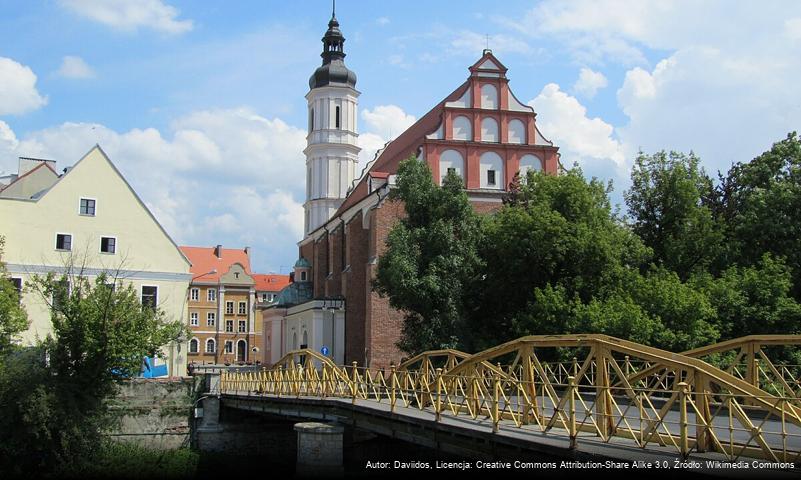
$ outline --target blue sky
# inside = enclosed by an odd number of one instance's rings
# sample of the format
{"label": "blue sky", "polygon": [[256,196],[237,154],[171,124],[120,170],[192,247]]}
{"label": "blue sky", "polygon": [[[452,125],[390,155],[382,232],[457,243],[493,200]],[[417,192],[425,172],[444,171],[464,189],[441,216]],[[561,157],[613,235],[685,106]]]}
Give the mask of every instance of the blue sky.
{"label": "blue sky", "polygon": [[[330,17],[331,2],[124,0],[65,0],[18,2],[0,0],[0,167],[0,171],[14,172],[17,156],[41,156],[58,160],[61,167],[71,165],[95,143],[100,143],[179,244],[251,246],[256,270],[286,272],[296,257],[302,226],[307,79],[320,62],[321,38]],[[339,0],[336,13],[346,38],[347,65],[359,75],[361,140],[365,159],[388,139],[393,138],[465,80],[468,66],[478,58],[489,34],[489,46],[507,68],[516,97],[536,108],[540,129],[561,148],[563,164],[580,163],[586,173],[615,182],[614,200],[620,203],[636,151],[694,150],[711,172],[754,157],[801,123],[801,6],[798,2],[662,1],[578,0],[569,2],[539,1],[380,2]]]}

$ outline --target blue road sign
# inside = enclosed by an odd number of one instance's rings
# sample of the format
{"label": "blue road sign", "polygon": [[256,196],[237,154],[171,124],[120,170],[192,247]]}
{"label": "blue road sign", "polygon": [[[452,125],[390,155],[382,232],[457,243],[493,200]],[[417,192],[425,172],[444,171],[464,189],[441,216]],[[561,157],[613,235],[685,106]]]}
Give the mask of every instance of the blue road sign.
{"label": "blue road sign", "polygon": [[329,354],[329,350],[327,346],[322,346],[320,350],[321,354],[326,356]]}

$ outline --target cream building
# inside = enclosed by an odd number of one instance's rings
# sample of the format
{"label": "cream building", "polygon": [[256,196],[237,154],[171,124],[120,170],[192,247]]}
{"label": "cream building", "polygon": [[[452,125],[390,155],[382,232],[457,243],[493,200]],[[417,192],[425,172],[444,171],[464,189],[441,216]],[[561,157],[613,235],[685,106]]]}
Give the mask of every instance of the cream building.
{"label": "cream building", "polygon": [[[22,341],[28,345],[52,332],[49,309],[39,294],[26,287],[34,274],[65,273],[68,265],[84,265],[84,274],[91,279],[104,272],[117,277],[120,284],[132,284],[144,302],[155,302],[166,314],[168,319],[183,321],[186,317],[187,293],[191,278],[190,263],[100,147],[95,146],[69,170],[58,176],[51,162],[21,158],[19,175],[0,191],[0,234],[6,238],[3,260],[12,279],[22,290],[22,300],[31,321],[28,331],[23,334]],[[187,360],[187,339],[180,339],[164,347],[168,362],[157,361],[152,370],[160,374],[185,375]]]}

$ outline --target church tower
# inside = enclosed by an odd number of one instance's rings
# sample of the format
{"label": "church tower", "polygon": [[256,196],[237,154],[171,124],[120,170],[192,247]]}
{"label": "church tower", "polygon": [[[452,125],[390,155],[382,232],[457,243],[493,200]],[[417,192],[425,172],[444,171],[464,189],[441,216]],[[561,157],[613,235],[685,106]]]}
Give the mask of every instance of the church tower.
{"label": "church tower", "polygon": [[359,92],[355,89],[356,75],[344,65],[344,37],[339,29],[339,25],[334,11],[323,39],[322,64],[309,79],[310,90],[306,97],[308,104],[308,125],[307,146],[304,152],[306,159],[306,191],[304,237],[328,221],[342,203],[355,178],[358,160],[357,107]]}

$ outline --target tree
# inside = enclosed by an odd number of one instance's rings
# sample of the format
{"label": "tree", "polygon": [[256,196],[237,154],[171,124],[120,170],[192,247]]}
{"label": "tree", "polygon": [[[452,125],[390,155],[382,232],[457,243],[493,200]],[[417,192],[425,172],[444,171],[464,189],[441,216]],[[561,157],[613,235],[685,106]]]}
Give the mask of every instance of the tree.
{"label": "tree", "polygon": [[772,148],[749,162],[735,164],[721,181],[716,191],[714,210],[725,230],[729,249],[727,257],[729,262],[742,266],[753,266],[758,264],[766,253],[783,258],[793,277],[792,294],[796,300],[801,300],[801,140],[793,131],[783,140],[774,144]]}
{"label": "tree", "polygon": [[14,337],[28,328],[28,320],[27,315],[24,309],[21,305],[19,295],[15,287],[8,278],[2,258],[5,239],[0,235],[0,356],[8,351],[13,344]]}
{"label": "tree", "polygon": [[143,356],[158,355],[160,347],[178,336],[183,327],[180,321],[166,323],[162,311],[141,305],[136,290],[129,284],[123,288],[116,278],[100,275],[92,283],[79,271],[73,275],[58,277],[52,274],[34,279],[33,286],[50,305],[54,333],[35,346],[4,358],[5,367],[0,374],[0,405],[4,405],[4,415],[0,416],[0,430],[5,434],[0,440],[0,470],[13,473],[52,471],[70,465],[75,472],[74,464],[89,460],[101,444],[101,433],[111,422],[106,400],[115,393],[117,384],[139,374]]}
{"label": "tree", "polygon": [[[631,271],[643,268],[649,257],[649,252],[636,237],[613,215],[608,197],[608,186],[594,179],[587,183],[578,167],[558,176],[529,172],[525,183],[521,184],[514,201],[510,201],[495,214],[486,218],[480,252],[486,266],[486,276],[474,293],[476,308],[472,330],[481,332],[485,346],[510,339],[519,334],[531,334],[551,331],[547,321],[521,321],[518,315],[534,318],[530,313],[537,310],[538,295],[544,296],[538,301],[560,297],[560,301],[586,303],[622,286]],[[568,323],[559,327],[560,333],[576,332],[577,323]]]}
{"label": "tree", "polygon": [[632,223],[633,230],[654,253],[654,261],[675,272],[685,281],[695,271],[704,271],[718,259],[723,239],[720,229],[714,220],[710,207],[704,201],[712,191],[712,182],[700,166],[699,159],[693,154],[686,155],[682,153],[662,151],[652,155],[639,154],[631,172],[632,186],[624,195]]}
{"label": "tree", "polygon": [[472,209],[463,188],[463,180],[452,172],[446,176],[441,187],[434,185],[431,171],[426,164],[412,157],[401,162],[398,170],[397,187],[391,194],[391,200],[404,202],[406,216],[393,227],[388,236],[386,253],[380,258],[373,287],[380,295],[388,297],[391,306],[405,313],[403,333],[398,347],[409,353],[438,348],[463,347],[469,342],[466,327],[467,311],[465,297],[471,293],[471,287],[482,268],[482,263],[476,251],[481,232],[479,219]]}

